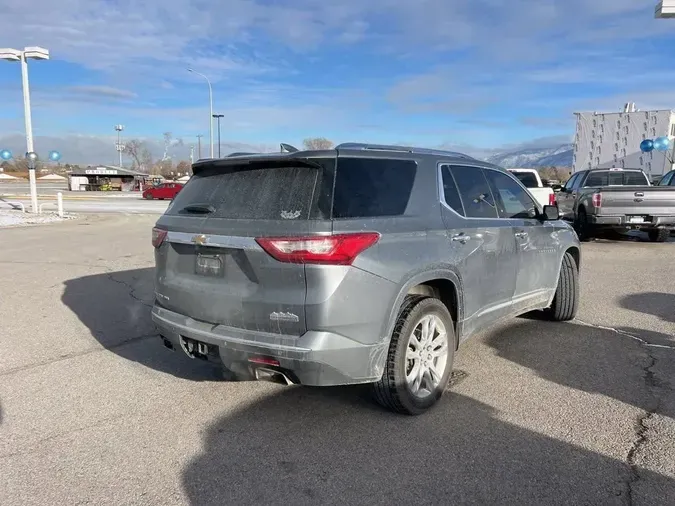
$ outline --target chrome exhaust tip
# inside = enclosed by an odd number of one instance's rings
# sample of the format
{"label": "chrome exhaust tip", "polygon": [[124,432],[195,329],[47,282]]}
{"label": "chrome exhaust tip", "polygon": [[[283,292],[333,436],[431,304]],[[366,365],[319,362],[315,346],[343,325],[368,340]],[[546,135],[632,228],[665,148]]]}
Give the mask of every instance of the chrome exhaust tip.
{"label": "chrome exhaust tip", "polygon": [[270,381],[283,384],[288,386],[294,383],[282,372],[262,367],[258,367],[254,369],[254,375],[257,380]]}

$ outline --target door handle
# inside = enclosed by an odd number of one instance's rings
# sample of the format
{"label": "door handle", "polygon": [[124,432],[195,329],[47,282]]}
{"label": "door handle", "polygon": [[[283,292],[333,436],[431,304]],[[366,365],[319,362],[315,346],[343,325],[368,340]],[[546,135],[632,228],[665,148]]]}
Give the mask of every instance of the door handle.
{"label": "door handle", "polygon": [[524,238],[528,236],[528,233],[524,231],[519,231],[515,233],[515,236],[519,238]]}
{"label": "door handle", "polygon": [[472,236],[462,233],[454,235],[451,238],[452,241],[456,241],[461,243],[464,244],[469,240],[470,240]]}

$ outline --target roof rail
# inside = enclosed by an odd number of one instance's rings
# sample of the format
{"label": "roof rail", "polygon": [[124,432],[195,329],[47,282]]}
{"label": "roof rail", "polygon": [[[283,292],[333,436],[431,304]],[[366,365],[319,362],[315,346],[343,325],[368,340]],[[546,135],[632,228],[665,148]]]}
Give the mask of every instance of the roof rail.
{"label": "roof rail", "polygon": [[229,157],[244,156],[248,156],[253,155],[258,153],[252,152],[234,152],[227,155],[225,156]]}
{"label": "roof rail", "polygon": [[443,150],[395,145],[384,145],[360,143],[343,143],[338,145],[337,145],[335,149],[355,149],[381,151],[386,151],[405,152],[413,154],[425,154],[443,156],[448,156],[471,159],[474,158],[463,153]]}

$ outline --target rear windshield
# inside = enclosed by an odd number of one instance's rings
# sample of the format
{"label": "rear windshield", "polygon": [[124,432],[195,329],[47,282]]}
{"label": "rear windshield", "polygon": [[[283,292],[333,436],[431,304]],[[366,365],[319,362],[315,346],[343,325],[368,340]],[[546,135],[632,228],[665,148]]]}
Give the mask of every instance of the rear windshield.
{"label": "rear windshield", "polygon": [[648,185],[648,181],[644,173],[637,171],[611,171],[595,171],[590,173],[584,185],[588,187],[599,186]]}
{"label": "rear windshield", "polygon": [[539,187],[538,182],[536,177],[533,173],[529,172],[516,172],[512,172],[512,174],[517,177],[524,186],[528,188],[535,188]]}
{"label": "rear windshield", "polygon": [[211,206],[209,217],[232,219],[273,220],[296,220],[342,218],[356,218],[403,215],[406,210],[415,178],[417,166],[414,161],[377,159],[347,158],[325,158],[312,160],[309,164],[299,163],[289,160],[277,163],[261,161],[254,164],[239,165],[209,169],[193,176],[177,196],[167,211],[167,215],[190,215],[185,206],[195,205]]}

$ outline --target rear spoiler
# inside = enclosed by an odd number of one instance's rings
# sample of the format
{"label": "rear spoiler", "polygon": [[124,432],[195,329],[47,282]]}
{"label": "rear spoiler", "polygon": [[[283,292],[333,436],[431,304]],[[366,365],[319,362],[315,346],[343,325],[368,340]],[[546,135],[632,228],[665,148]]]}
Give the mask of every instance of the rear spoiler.
{"label": "rear spoiler", "polygon": [[297,153],[260,153],[232,156],[220,159],[213,159],[199,160],[192,165],[192,171],[195,176],[209,170],[220,169],[224,171],[228,168],[233,167],[239,167],[243,170],[252,170],[262,168],[276,168],[292,166],[302,166],[316,168],[323,168],[320,164],[312,160],[312,157],[302,156],[302,152]]}

